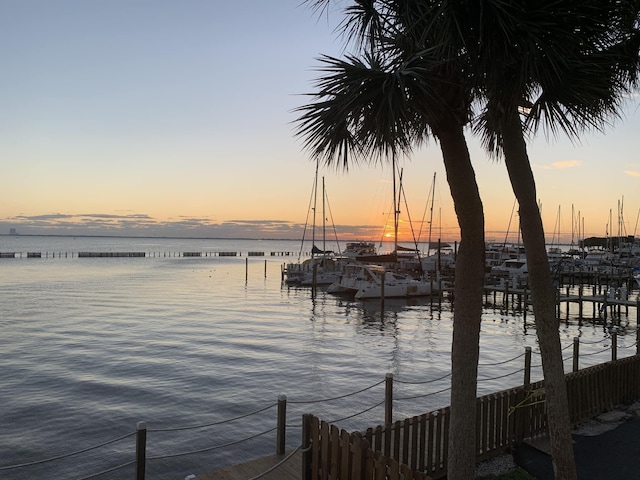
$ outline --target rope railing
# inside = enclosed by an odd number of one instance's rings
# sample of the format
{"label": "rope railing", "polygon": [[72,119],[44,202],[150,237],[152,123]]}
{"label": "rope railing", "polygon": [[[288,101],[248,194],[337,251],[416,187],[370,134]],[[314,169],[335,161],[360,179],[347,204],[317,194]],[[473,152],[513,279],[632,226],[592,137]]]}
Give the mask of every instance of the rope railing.
{"label": "rope railing", "polygon": [[178,427],[159,429],[147,429],[148,432],[172,432],[189,430],[201,428],[206,428],[216,426],[246,418],[263,412],[274,407],[278,405],[276,402],[267,406],[251,412],[235,417],[211,423],[189,426]]}
{"label": "rope railing", "polygon": [[236,445],[267,434],[275,431],[277,427],[272,428],[253,435],[237,440],[223,444],[190,451],[164,455],[150,456],[145,459],[149,461],[164,459],[180,457],[195,454],[209,452],[211,451]]}
{"label": "rope railing", "polygon": [[401,384],[418,385],[422,385],[442,380],[451,376],[451,372],[448,373],[440,377],[434,379],[423,381],[405,381],[397,379],[394,379],[395,382]]}
{"label": "rope railing", "polygon": [[316,400],[306,400],[292,401],[288,401],[288,403],[295,404],[312,404],[328,402],[346,398],[362,393],[378,386],[385,382],[385,380],[376,383],[372,385],[356,391],[346,394],[334,397]]}
{"label": "rope railing", "polygon": [[36,461],[19,464],[0,467],[0,471],[3,471],[17,468],[21,468],[43,464],[67,458],[98,449],[136,435],[136,432],[131,432],[120,437],[92,446],[65,454]]}
{"label": "rope railing", "polygon": [[517,360],[521,358],[526,354],[524,353],[510,359],[490,364],[484,364],[478,363],[478,367],[495,366],[505,364]]}
{"label": "rope railing", "polygon": [[129,466],[135,465],[135,460],[133,460],[128,462],[97,473],[86,476],[79,479],[80,480],[88,480],[102,476],[113,472]]}
{"label": "rope railing", "polygon": [[302,449],[302,445],[300,445],[284,458],[280,461],[265,471],[260,474],[249,479],[250,480],[258,480],[262,478],[266,475],[276,470],[281,466],[292,458],[296,453]]}
{"label": "rope railing", "polygon": [[[369,391],[385,383],[385,390],[383,399],[352,414],[330,421],[334,424],[352,419],[366,414],[381,406],[385,406],[385,424],[392,424],[393,403],[427,398],[443,394],[451,390],[450,386],[438,390],[412,395],[393,395],[393,384],[412,386],[431,384],[451,377],[451,371],[434,378],[420,381],[397,379],[391,374],[387,374],[385,379],[354,391],[341,395],[314,400],[299,400],[287,401],[286,396],[280,396],[277,403],[273,403],[240,415],[214,422],[174,427],[147,429],[143,421],[139,423],[139,430],[99,444],[68,453],[36,461],[0,467],[0,472],[39,465],[75,456],[101,448],[136,435],[136,459],[122,464],[81,478],[80,480],[89,480],[103,476],[123,468],[135,465],[137,473],[142,471],[142,476],[135,477],[144,479],[144,463],[210,452],[235,446],[256,438],[277,432],[277,444],[276,453],[284,455],[286,440],[285,429],[299,428],[303,425],[286,424],[286,404],[303,405],[312,405],[344,399]],[[247,436],[241,439],[207,447],[163,455],[146,455],[147,433],[172,433],[213,427],[245,419],[249,417],[262,414],[276,406],[278,409],[276,426]],[[524,384],[529,382],[531,369],[542,366],[531,364],[531,356],[534,352],[528,346],[525,352],[509,359],[492,363],[479,363],[478,367],[488,367],[507,364],[525,357],[525,367],[490,377],[478,377],[477,383],[498,380],[515,375],[524,373]],[[612,332],[611,346],[594,352],[583,353],[579,356],[591,356],[611,351],[614,358],[617,348],[617,334]],[[578,345],[582,344],[589,345],[598,344],[603,341],[591,342],[582,341],[576,337],[573,343],[564,347],[563,351],[573,346],[574,371],[577,367]],[[270,472],[290,458],[293,453],[271,468]],[[627,349],[638,345],[637,341],[633,345],[621,347]],[[269,471],[253,478],[260,479]],[[573,357],[567,357],[562,360],[567,361]]]}
{"label": "rope railing", "polygon": [[526,370],[523,368],[517,370],[501,375],[488,378],[478,378],[477,381],[478,382],[490,381],[505,378],[512,375],[523,372]]}
{"label": "rope railing", "polygon": [[435,395],[443,393],[447,391],[451,390],[451,387],[447,387],[438,391],[412,396],[396,398],[393,400],[398,401],[403,401],[416,399],[420,398],[424,398]]}

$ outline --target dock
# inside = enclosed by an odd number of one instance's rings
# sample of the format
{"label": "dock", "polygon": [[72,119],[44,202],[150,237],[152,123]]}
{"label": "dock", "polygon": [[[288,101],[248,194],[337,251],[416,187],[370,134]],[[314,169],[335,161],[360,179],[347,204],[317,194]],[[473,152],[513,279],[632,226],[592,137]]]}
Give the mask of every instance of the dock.
{"label": "dock", "polygon": [[246,480],[260,476],[261,479],[270,480],[300,480],[302,473],[302,454],[300,450],[288,452],[282,455],[273,455],[260,458],[237,465],[232,466],[210,472],[197,475],[195,480]]}

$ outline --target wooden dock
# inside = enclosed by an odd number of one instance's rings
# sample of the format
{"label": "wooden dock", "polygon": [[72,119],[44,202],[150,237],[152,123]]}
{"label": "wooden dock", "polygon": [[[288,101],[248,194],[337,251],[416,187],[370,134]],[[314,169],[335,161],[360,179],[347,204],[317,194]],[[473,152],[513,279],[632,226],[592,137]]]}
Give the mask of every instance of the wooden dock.
{"label": "wooden dock", "polygon": [[[302,475],[302,454],[300,450],[286,453],[282,455],[273,455],[261,458],[237,465],[232,466],[206,473],[200,474],[196,476],[196,480],[248,480],[261,475],[260,479],[271,480],[299,480]],[[293,454],[290,458],[286,459],[292,452]],[[268,473],[263,474],[271,469],[274,469]],[[278,465],[279,461],[283,463]]]}

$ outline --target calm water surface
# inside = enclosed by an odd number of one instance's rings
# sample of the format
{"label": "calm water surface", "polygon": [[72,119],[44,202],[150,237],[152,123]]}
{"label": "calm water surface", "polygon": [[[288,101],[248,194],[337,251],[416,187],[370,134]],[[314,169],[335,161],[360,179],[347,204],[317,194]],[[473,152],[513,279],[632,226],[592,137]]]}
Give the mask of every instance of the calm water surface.
{"label": "calm water surface", "polygon": [[[275,404],[280,394],[288,397],[287,449],[299,446],[301,414],[310,412],[350,430],[379,424],[384,414],[382,406],[360,413],[383,401],[383,379],[388,371],[396,378],[394,411],[396,418],[423,413],[449,403],[448,392],[452,317],[450,304],[432,305],[426,300],[412,302],[387,300],[384,316],[377,302],[353,302],[319,292],[313,299],[309,290],[281,286],[281,265],[297,257],[270,256],[270,252],[299,252],[298,241],[195,240],[0,236],[0,252],[21,252],[24,258],[0,260],[0,466],[25,466],[0,470],[0,479],[132,478],[133,466],[107,471],[134,460],[136,423],[145,421],[148,429],[147,479],[177,479],[275,452]],[[479,393],[486,393],[521,383],[524,348],[529,345],[537,352],[533,317],[499,307],[486,307],[482,325]],[[559,327],[567,358],[573,337],[580,336],[586,365],[608,359],[609,329],[600,322],[578,321],[572,311]],[[635,313],[635,308],[622,320],[619,339],[620,357],[635,353]],[[79,251],[146,251],[146,258],[76,258]],[[190,258],[172,255],[197,250],[209,256]],[[218,423],[264,409],[263,413],[232,422]],[[240,252],[239,257],[218,257],[215,252]],[[266,257],[247,257],[248,251],[265,251]],[[27,252],[42,252],[46,258],[26,258]],[[362,390],[366,391],[342,399],[323,401]],[[101,447],[68,457],[72,453],[96,446]],[[244,438],[240,444],[220,447]],[[541,363],[534,353],[534,365]]]}

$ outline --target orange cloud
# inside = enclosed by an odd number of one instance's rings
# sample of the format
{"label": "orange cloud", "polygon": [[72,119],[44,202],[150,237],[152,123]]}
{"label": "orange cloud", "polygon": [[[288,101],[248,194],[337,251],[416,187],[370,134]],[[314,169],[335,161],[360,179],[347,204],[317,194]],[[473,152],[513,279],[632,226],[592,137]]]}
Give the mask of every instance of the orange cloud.
{"label": "orange cloud", "polygon": [[580,166],[582,162],[578,160],[570,160],[566,161],[562,161],[554,162],[550,164],[546,165],[537,165],[538,168],[548,170],[556,170],[563,169],[572,168]]}
{"label": "orange cloud", "polygon": [[640,171],[626,170],[623,172],[627,175],[634,177],[640,177]]}

